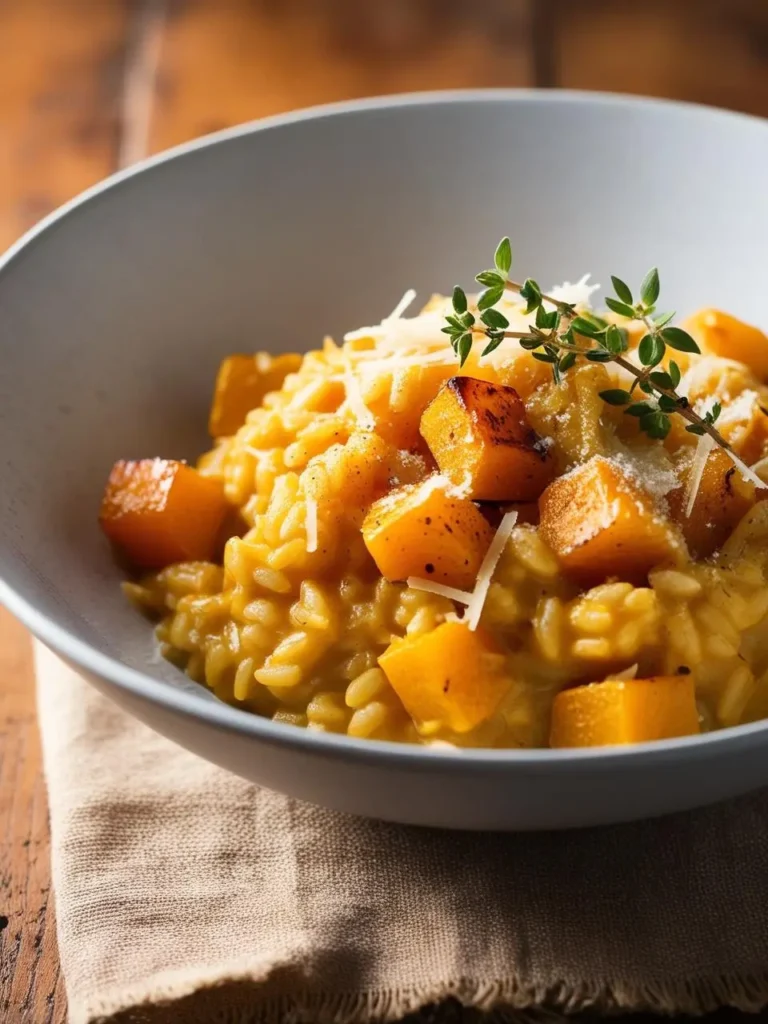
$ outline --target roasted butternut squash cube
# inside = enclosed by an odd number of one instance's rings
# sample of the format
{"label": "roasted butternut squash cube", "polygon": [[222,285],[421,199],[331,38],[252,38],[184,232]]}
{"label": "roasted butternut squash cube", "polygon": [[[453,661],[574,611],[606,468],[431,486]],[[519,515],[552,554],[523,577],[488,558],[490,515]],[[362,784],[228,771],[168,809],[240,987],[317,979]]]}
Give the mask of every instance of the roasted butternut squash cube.
{"label": "roasted butternut squash cube", "polygon": [[537,499],[554,474],[554,465],[548,445],[533,431],[527,419],[524,406],[514,389],[464,376],[456,376],[449,379],[421,416],[420,430],[442,473],[458,485],[469,487],[471,496],[474,500],[524,502]]}
{"label": "roasted butternut squash cube", "polygon": [[684,545],[676,530],[658,510],[652,499],[614,463],[602,456],[596,456],[549,485],[539,500],[541,537],[557,556],[565,573],[581,584],[587,586],[595,585],[610,577],[642,584],[651,568],[662,564],[678,562],[684,553]]}
{"label": "roasted butternut squash cube", "polygon": [[754,394],[751,410],[741,419],[723,424],[718,423],[718,428],[734,450],[747,465],[751,466],[765,457],[768,452],[768,394],[765,393],[768,389],[762,388],[763,395]]}
{"label": "roasted butternut squash cube", "polygon": [[683,326],[698,342],[703,352],[738,361],[749,367],[761,381],[768,381],[768,336],[759,329],[719,310],[708,308],[700,311],[684,322]]}
{"label": "roasted butternut squash cube", "polygon": [[740,521],[758,500],[768,498],[768,488],[758,488],[752,482],[745,480],[722,448],[717,447],[710,452],[707,458],[690,515],[687,515],[688,493],[692,471],[692,458],[678,470],[683,485],[668,495],[668,503],[671,515],[679,525],[690,551],[695,557],[703,558],[720,549]]}
{"label": "roasted butternut squash cube", "polygon": [[457,733],[468,732],[493,714],[510,685],[504,656],[496,649],[490,637],[480,630],[473,632],[462,622],[449,622],[417,637],[407,637],[393,641],[379,659],[379,663],[407,711],[417,723],[436,722]]}
{"label": "roasted butternut squash cube", "polygon": [[202,475],[184,463],[161,459],[147,459],[136,461],[118,461],[112,468],[104,494],[99,519],[102,530],[136,568],[157,569],[179,561],[207,561],[213,559],[221,525],[229,508],[220,481]]}
{"label": "roasted butternut squash cube", "polygon": [[245,421],[248,412],[260,406],[266,394],[281,387],[287,374],[298,371],[302,361],[302,355],[292,353],[273,356],[267,353],[261,352],[251,355],[231,355],[223,360],[218,371],[209,419],[209,432],[213,438],[233,435]]}
{"label": "roasted butternut squash cube", "polygon": [[[423,412],[455,370],[456,362],[446,357],[445,362],[420,365],[408,365],[390,375],[382,374],[372,380],[368,388],[362,387],[362,398],[373,416],[377,432],[388,441],[401,449],[411,450],[419,447],[421,443],[419,428]],[[491,365],[477,366],[477,357],[471,354],[470,361],[479,379],[492,381],[496,379],[496,371]]]}
{"label": "roasted butternut squash cube", "polygon": [[465,590],[472,589],[483,558],[493,536],[493,530],[471,500],[450,494],[447,481],[438,476],[433,476],[420,483],[400,487],[373,503],[363,523],[362,530],[364,541],[382,575],[389,580],[402,580],[412,576],[430,579],[437,583]]}
{"label": "roasted butternut squash cube", "polygon": [[610,680],[566,690],[557,695],[553,705],[550,738],[550,747],[578,747],[627,744],[698,734],[700,729],[693,679],[689,675],[627,680]]}

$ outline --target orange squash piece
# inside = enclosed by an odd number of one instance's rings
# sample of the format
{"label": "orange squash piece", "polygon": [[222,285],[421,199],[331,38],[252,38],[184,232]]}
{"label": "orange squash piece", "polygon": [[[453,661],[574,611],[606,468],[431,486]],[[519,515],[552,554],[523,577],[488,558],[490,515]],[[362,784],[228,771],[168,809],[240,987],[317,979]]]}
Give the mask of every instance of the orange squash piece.
{"label": "orange squash piece", "polygon": [[537,499],[555,473],[548,445],[533,431],[528,421],[523,403],[513,388],[458,375],[447,381],[421,417],[420,431],[442,472],[457,485],[468,485],[474,500],[524,502]]}
{"label": "orange squash piece", "polygon": [[261,352],[251,355],[233,354],[223,360],[218,371],[209,419],[209,434],[215,438],[233,435],[245,421],[248,412],[260,406],[266,394],[281,387],[286,376],[298,370],[302,361],[302,355],[292,353],[273,356],[267,353]]}
{"label": "orange squash piece", "polygon": [[695,557],[703,558],[720,549],[740,521],[758,500],[768,499],[768,488],[757,488],[755,484],[744,479],[726,453],[720,448],[714,448],[708,456],[690,515],[686,515],[691,464],[680,469],[680,476],[684,485],[667,495],[671,515],[679,525],[691,552]]}
{"label": "orange squash piece", "polygon": [[136,461],[120,461],[115,464],[109,476],[102,503],[99,519],[102,530],[136,568],[157,569],[179,561],[208,561],[214,556],[220,528],[229,507],[219,481],[202,475],[182,462],[160,459],[147,459]]}
{"label": "orange squash piece", "polygon": [[761,330],[719,310],[708,308],[700,311],[686,321],[682,325],[698,342],[703,352],[741,362],[747,366],[763,381],[768,380],[768,336]]}
{"label": "orange squash piece", "polygon": [[591,586],[611,577],[642,584],[651,568],[662,564],[677,562],[684,551],[684,546],[675,529],[656,509],[653,500],[612,462],[601,456],[597,456],[551,483],[539,500],[541,537],[557,556],[565,573],[584,586]]}
{"label": "orange squash piece", "polygon": [[688,675],[628,680],[610,680],[566,690],[556,696],[553,706],[550,737],[550,747],[579,747],[626,744],[698,734],[700,729],[692,677]]}
{"label": "orange squash piece", "polygon": [[[374,381],[374,395],[363,393],[363,399],[374,418],[377,432],[386,440],[400,449],[411,450],[419,448],[421,444],[419,429],[423,412],[455,370],[457,364],[446,357],[446,361],[434,364],[410,365],[394,373],[382,391]],[[483,380],[496,381],[496,370],[488,365],[480,367],[473,352],[468,361],[473,367],[477,377]]]}
{"label": "orange squash piece", "polygon": [[496,649],[490,637],[481,630],[473,632],[461,622],[448,622],[421,636],[394,640],[379,659],[379,663],[409,714],[417,723],[436,722],[459,734],[470,731],[493,714],[510,685],[503,655]]}
{"label": "orange squash piece", "polygon": [[441,584],[464,590],[472,589],[483,558],[493,536],[493,530],[471,500],[449,494],[444,481],[434,476],[420,483],[402,486],[372,504],[362,526],[364,542],[383,576],[391,580],[403,580],[411,576],[426,578]]}
{"label": "orange squash piece", "polygon": [[[768,450],[768,407],[760,401],[754,403],[751,414],[748,419],[722,425],[718,424],[720,431],[736,452],[746,464],[750,466],[764,458]],[[768,396],[761,397],[768,400]]]}

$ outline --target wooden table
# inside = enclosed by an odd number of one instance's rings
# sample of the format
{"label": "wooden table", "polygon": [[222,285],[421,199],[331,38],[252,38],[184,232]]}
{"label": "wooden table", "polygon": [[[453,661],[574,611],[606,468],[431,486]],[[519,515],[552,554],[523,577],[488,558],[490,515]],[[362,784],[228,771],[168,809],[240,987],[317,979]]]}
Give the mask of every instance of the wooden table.
{"label": "wooden table", "polygon": [[[196,135],[278,111],[347,97],[430,88],[527,85],[535,81],[676,95],[766,113],[768,109],[768,19],[759,0],[701,1],[692,23],[689,4],[668,5],[664,0],[609,5],[605,0],[535,0],[535,18],[523,0],[203,0],[0,0],[0,250],[49,210],[121,166]],[[66,1000],[58,963],[50,886],[47,811],[35,718],[31,650],[26,631],[0,609],[0,1020],[3,1024],[65,1022]],[[617,52],[612,43],[628,33],[636,60]],[[708,71],[717,62],[728,71],[719,77]]]}

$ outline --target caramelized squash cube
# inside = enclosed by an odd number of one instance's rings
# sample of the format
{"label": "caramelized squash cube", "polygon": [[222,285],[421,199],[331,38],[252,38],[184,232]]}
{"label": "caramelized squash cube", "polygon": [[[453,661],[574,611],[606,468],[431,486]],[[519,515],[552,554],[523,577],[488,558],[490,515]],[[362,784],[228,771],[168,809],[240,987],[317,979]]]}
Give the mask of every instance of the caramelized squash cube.
{"label": "caramelized squash cube", "polygon": [[468,485],[474,500],[526,502],[537,498],[553,477],[554,467],[548,446],[532,429],[527,419],[524,405],[514,389],[464,376],[456,376],[447,381],[421,417],[420,430],[442,473],[458,485]]}
{"label": "caramelized squash cube", "polygon": [[157,569],[179,561],[207,561],[213,558],[223,520],[229,508],[220,481],[202,475],[184,463],[160,459],[147,459],[136,461],[118,461],[110,473],[102,502],[99,520],[105,534],[136,568]]}
{"label": "caramelized squash cube", "polygon": [[609,680],[563,691],[554,699],[550,737],[550,747],[579,747],[628,744],[698,734],[700,730],[693,680],[691,675],[627,680]]}
{"label": "caramelized squash cube", "polygon": [[261,405],[266,394],[281,387],[287,374],[298,371],[302,361],[302,355],[292,353],[273,356],[267,353],[261,352],[251,355],[233,354],[223,360],[218,371],[209,419],[209,434],[215,438],[233,435],[244,423],[248,413]]}
{"label": "caramelized squash cube", "polygon": [[748,418],[734,423],[722,425],[718,424],[722,434],[744,462],[750,466],[763,459],[768,452],[768,410],[764,403],[768,402],[768,395],[762,395],[763,402],[756,401]]}
{"label": "caramelized squash cube", "polygon": [[692,467],[691,463],[679,470],[683,485],[668,496],[668,503],[672,517],[679,525],[690,551],[695,557],[703,558],[720,549],[741,520],[757,501],[768,498],[768,488],[757,488],[755,484],[744,479],[725,451],[718,447],[709,452],[690,516],[686,515],[688,500],[688,490]]}
{"label": "caramelized squash cube", "polygon": [[382,575],[389,580],[403,580],[411,576],[426,578],[441,584],[464,590],[472,590],[483,558],[493,536],[493,531],[482,514],[469,499],[450,494],[443,479],[434,475],[421,483],[402,486],[373,503],[363,523],[362,530],[364,541]]}
{"label": "caramelized squash cube", "polygon": [[[422,414],[441,388],[454,372],[456,363],[446,357],[445,362],[420,365],[408,365],[379,381],[374,380],[371,385],[372,393],[363,389],[363,398],[374,418],[377,432],[388,441],[401,449],[411,450],[420,447],[421,441],[419,430]],[[471,354],[469,360],[480,380],[496,381],[496,370],[490,365],[477,366],[477,357]]]}
{"label": "caramelized squash cube", "polygon": [[407,711],[417,723],[436,722],[457,733],[468,732],[493,714],[510,684],[503,655],[496,650],[490,637],[481,630],[473,632],[461,622],[447,622],[420,636],[394,640],[379,659],[379,663]]}
{"label": "caramelized squash cube", "polygon": [[601,456],[595,456],[586,463],[557,479],[546,489],[539,500],[541,537],[557,556],[565,573],[581,584],[587,586],[598,584],[610,577],[641,584],[651,569],[661,564],[678,562],[684,553],[684,546],[675,529],[657,510],[652,499],[614,463]]}
{"label": "caramelized squash cube", "polygon": [[699,311],[682,325],[698,342],[703,352],[741,362],[751,369],[760,380],[768,382],[768,336],[761,330],[719,310],[709,308]]}

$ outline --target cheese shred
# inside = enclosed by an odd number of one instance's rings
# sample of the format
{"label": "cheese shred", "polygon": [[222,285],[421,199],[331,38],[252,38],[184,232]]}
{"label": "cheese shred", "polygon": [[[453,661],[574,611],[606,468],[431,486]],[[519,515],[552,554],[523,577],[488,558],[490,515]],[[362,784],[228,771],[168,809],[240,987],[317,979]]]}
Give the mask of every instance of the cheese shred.
{"label": "cheese shred", "polygon": [[415,590],[426,592],[445,597],[449,599],[465,605],[469,604],[472,598],[472,593],[417,577],[408,577],[407,582],[408,587]]}
{"label": "cheese shred", "polygon": [[496,567],[510,537],[519,515],[516,511],[505,513],[480,567],[471,600],[467,608],[467,624],[469,629],[474,631],[478,625]]}
{"label": "cheese shred", "polygon": [[[518,517],[518,513],[514,511],[505,514],[490,544],[477,575],[475,587],[471,593],[417,577],[409,577],[406,582],[410,588],[445,597],[467,607],[467,613],[463,620],[471,631],[475,630],[479,622],[496,567],[510,537]],[[454,613],[446,617],[446,621],[458,621]]]}
{"label": "cheese shred", "polygon": [[406,291],[394,309],[385,320],[390,321],[400,319],[405,311],[409,308],[415,299],[417,294],[415,290],[411,288]]}
{"label": "cheese shred", "polygon": [[685,513],[686,518],[690,518],[702,480],[708,457],[715,443],[710,435],[706,434],[699,437],[692,465]]}
{"label": "cheese shred", "polygon": [[730,449],[726,452],[744,480],[748,481],[761,488],[765,488],[765,482]]}
{"label": "cheese shred", "polygon": [[[715,446],[715,442],[710,435],[706,434],[699,437],[692,465],[685,515],[690,519],[701,483],[708,456]],[[765,488],[765,483],[755,471],[747,465],[730,448],[724,450],[744,480],[750,482],[756,487]]]}

